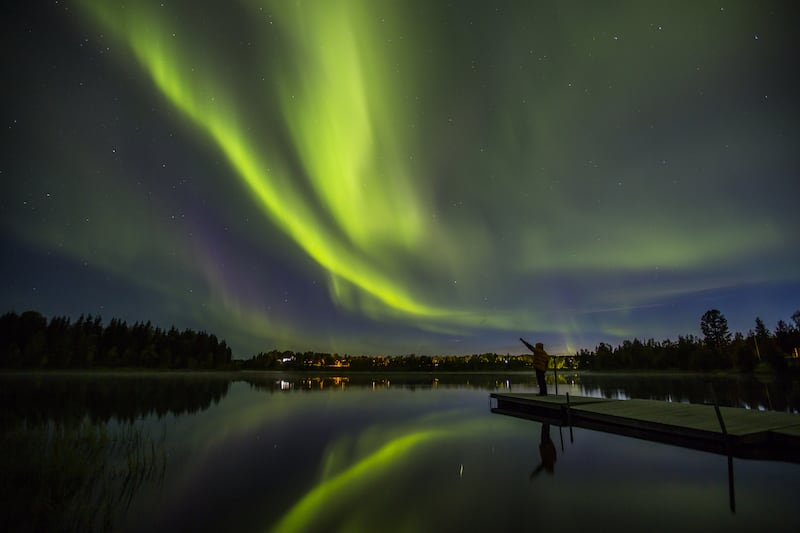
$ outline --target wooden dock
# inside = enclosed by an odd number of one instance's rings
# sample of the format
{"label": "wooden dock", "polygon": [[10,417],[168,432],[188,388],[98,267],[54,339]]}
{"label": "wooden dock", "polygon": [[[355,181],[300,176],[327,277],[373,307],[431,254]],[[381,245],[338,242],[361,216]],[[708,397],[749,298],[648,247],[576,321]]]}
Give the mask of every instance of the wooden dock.
{"label": "wooden dock", "polygon": [[620,400],[563,395],[507,394],[491,393],[490,406],[492,412],[563,426],[584,428],[701,450],[744,459],[773,460],[800,463],[800,415],[778,412],[769,412],[701,404],[689,404],[640,399]]}

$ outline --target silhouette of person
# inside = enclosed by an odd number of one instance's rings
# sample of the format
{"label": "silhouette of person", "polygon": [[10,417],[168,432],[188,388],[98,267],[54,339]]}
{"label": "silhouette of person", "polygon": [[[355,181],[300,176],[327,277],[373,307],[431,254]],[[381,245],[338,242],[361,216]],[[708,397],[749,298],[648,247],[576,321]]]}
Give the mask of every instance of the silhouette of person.
{"label": "silhouette of person", "polygon": [[537,381],[539,386],[539,396],[547,396],[547,385],[545,379],[545,373],[547,369],[549,355],[545,352],[543,343],[538,343],[534,346],[533,346],[522,338],[519,338],[534,355],[534,368],[536,372]]}
{"label": "silhouette of person", "polygon": [[555,446],[550,436],[550,423],[543,423],[541,430],[541,441],[539,447],[541,462],[532,472],[530,476],[531,480],[544,470],[549,474],[554,474],[554,466],[557,458],[557,454]]}

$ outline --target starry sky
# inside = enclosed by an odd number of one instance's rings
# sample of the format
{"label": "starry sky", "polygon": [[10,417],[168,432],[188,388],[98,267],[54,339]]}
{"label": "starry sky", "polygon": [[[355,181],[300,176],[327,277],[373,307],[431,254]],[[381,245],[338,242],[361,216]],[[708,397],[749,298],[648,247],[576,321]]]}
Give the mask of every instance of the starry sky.
{"label": "starry sky", "polygon": [[6,4],[2,18],[3,95],[0,171],[0,309],[77,317],[82,313],[209,331],[228,341],[238,358],[274,348],[360,354],[522,353],[519,335],[561,353],[632,338],[661,340],[699,332],[699,317],[710,308],[722,310],[734,332],[752,329],[757,315],[771,328],[800,308],[800,181],[798,177],[798,9],[793,1],[551,1],[303,0],[159,1],[49,0]]}

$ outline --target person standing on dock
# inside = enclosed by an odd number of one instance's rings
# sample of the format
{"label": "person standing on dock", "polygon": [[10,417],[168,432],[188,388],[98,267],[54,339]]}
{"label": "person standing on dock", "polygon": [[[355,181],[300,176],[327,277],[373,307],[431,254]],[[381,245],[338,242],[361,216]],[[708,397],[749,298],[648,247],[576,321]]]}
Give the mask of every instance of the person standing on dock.
{"label": "person standing on dock", "polygon": [[544,348],[543,343],[538,343],[534,346],[533,346],[522,338],[520,340],[534,355],[533,365],[536,372],[537,381],[539,386],[539,396],[547,396],[547,387],[545,379],[545,373],[547,369],[549,357]]}

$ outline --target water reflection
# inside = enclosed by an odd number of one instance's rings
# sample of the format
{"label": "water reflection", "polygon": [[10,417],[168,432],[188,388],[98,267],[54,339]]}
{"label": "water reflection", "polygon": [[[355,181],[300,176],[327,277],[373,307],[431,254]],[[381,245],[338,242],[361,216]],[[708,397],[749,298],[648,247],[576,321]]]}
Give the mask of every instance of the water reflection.
{"label": "water reflection", "polygon": [[8,374],[0,375],[0,403],[3,407],[1,416],[39,422],[54,420],[79,420],[87,415],[93,422],[106,422],[112,419],[132,422],[152,414],[158,416],[191,414],[204,410],[217,403],[227,394],[230,386],[230,375],[206,373],[175,373],[163,374],[142,372],[110,374],[64,373]]}
{"label": "water reflection", "polygon": [[554,474],[554,468],[557,458],[556,448],[550,436],[550,424],[545,422],[541,424],[539,451],[540,457],[540,464],[531,472],[530,479],[532,480],[543,471],[549,474]]}
{"label": "water reflection", "polygon": [[714,403],[716,398],[720,405],[753,409],[777,411],[800,412],[800,383],[787,377],[759,376],[723,376],[670,374],[597,374],[585,373],[576,377],[580,388],[576,393],[586,396],[622,399],[636,398],[689,403]]}
{"label": "water reflection", "polygon": [[142,420],[145,416],[187,415],[206,409],[223,398],[229,387],[228,380],[209,380],[187,375],[174,375],[167,379],[144,374],[134,374],[99,377],[87,374],[7,374],[0,378],[0,470],[3,474],[0,484],[0,499],[4,529],[11,531],[108,531],[122,520],[135,497],[145,486],[159,486],[163,481],[167,468],[166,425],[146,427]]}
{"label": "water reflection", "polygon": [[[616,374],[562,372],[548,374],[546,380],[556,394],[570,393],[576,395],[617,399],[648,399],[687,403],[717,403],[726,406],[800,413],[800,382],[786,377],[762,377],[731,375],[723,376],[688,374]],[[352,388],[369,388],[373,390],[434,390],[443,389],[500,391],[505,392],[526,392],[537,386],[535,374],[522,372],[505,374],[455,373],[441,374],[419,373],[394,373],[383,375],[364,373],[314,375],[264,372],[244,372],[231,378],[246,382],[256,390],[274,392],[301,391],[342,391]]]}
{"label": "water reflection", "polygon": [[[626,526],[645,529],[657,519],[676,529],[721,528],[729,530],[800,526],[790,504],[800,487],[800,469],[754,462],[736,462],[738,509],[735,522],[728,517],[724,468],[717,456],[578,429],[573,444],[564,449],[564,435],[526,420],[489,414],[486,391],[536,392],[535,374],[303,374],[255,373],[102,376],[92,375],[0,376],[0,455],[5,472],[30,480],[25,495],[44,491],[49,480],[61,479],[56,486],[82,486],[66,504],[45,523],[37,517],[45,503],[18,506],[18,515],[4,505],[0,511],[4,524],[10,516],[22,530],[64,530],[74,523],[99,531],[107,525],[125,531],[391,531],[528,530],[534,513],[541,528],[562,529],[567,516],[570,529],[614,529],[623,500]],[[671,390],[648,378],[559,374],[559,393],[644,395],[667,393],[678,401],[689,401],[693,391],[709,394],[701,378],[698,385],[674,382]],[[776,398],[781,389],[773,383],[767,385],[774,405],[782,401]],[[1,501],[15,501],[11,492],[9,480]],[[766,396],[754,393],[748,401],[761,402]],[[720,398],[731,391],[715,385]],[[62,435],[47,428],[63,427]],[[543,447],[553,443],[552,455]]]}
{"label": "water reflection", "polygon": [[[535,374],[525,372],[504,374],[458,373],[439,374],[421,373],[394,373],[382,375],[368,373],[322,374],[263,372],[219,373],[142,373],[108,374],[8,374],[1,376],[0,400],[5,406],[5,414],[21,408],[29,419],[63,418],[85,413],[94,420],[105,421],[114,418],[131,421],[153,414],[159,417],[199,412],[219,403],[227,394],[232,383],[243,382],[255,390],[268,392],[343,391],[350,389],[393,390],[483,390],[509,392],[528,392],[537,386]],[[547,380],[557,393],[620,399],[635,398],[694,403],[711,403],[716,400],[722,405],[764,410],[800,412],[800,382],[786,378],[742,376],[719,376],[684,374],[607,374],[574,372],[547,375]]]}
{"label": "water reflection", "polygon": [[124,516],[136,494],[145,484],[160,484],[166,472],[165,434],[154,436],[140,426],[128,423],[115,427],[83,420],[78,421],[40,422],[21,421],[3,428],[0,438],[0,470],[3,474],[0,484],[3,524],[7,531],[108,531]]}
{"label": "water reflection", "polygon": [[478,390],[525,389],[536,383],[535,375],[529,373],[501,374],[488,374],[472,373],[466,374],[452,373],[442,374],[393,372],[389,374],[351,373],[346,375],[336,374],[317,374],[262,372],[241,372],[231,379],[244,381],[257,390],[273,392],[300,391],[320,391],[343,390],[350,388],[369,388],[373,390],[385,389],[420,390],[443,389]]}

